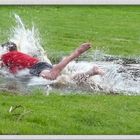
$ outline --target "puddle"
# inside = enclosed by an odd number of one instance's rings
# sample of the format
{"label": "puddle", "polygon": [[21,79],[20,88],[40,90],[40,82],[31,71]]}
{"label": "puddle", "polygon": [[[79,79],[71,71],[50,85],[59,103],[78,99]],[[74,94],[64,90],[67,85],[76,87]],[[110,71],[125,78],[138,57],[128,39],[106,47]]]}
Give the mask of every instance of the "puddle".
{"label": "puddle", "polygon": [[[91,56],[91,60],[85,62],[83,58],[77,62],[73,61],[67,65],[67,67],[63,70],[62,75],[57,78],[56,80],[52,81],[44,79],[40,77],[29,77],[29,70],[24,70],[19,73],[15,76],[11,75],[7,70],[3,69],[0,70],[0,90],[20,91],[20,92],[25,94],[31,91],[35,88],[40,88],[44,90],[48,95],[50,91],[55,90],[61,91],[65,94],[70,93],[77,92],[81,93],[85,91],[95,95],[95,92],[108,93],[114,93],[130,95],[140,95],[140,58],[123,58],[115,56],[106,55],[100,51],[96,50]],[[22,52],[29,54],[33,56],[37,56],[41,60],[46,62],[51,63],[47,57],[43,48],[40,44],[40,41],[37,30],[33,27],[30,29],[26,28],[18,15],[14,15],[17,23],[16,27],[12,28],[12,32],[13,36],[8,38],[12,41],[18,45],[18,49]],[[74,81],[71,77],[75,74],[81,72],[85,72],[95,65],[97,65],[105,71],[105,75],[101,77],[102,76],[93,76],[86,80],[80,81]],[[0,54],[6,53],[6,50],[3,50],[0,46]]]}

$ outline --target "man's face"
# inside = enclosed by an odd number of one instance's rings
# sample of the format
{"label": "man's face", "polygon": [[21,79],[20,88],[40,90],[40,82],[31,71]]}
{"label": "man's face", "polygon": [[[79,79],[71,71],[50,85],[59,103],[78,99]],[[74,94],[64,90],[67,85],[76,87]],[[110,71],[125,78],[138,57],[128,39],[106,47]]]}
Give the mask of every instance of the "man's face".
{"label": "man's face", "polygon": [[12,42],[8,42],[6,43],[1,45],[4,51],[7,52],[15,50],[17,50],[16,44]]}

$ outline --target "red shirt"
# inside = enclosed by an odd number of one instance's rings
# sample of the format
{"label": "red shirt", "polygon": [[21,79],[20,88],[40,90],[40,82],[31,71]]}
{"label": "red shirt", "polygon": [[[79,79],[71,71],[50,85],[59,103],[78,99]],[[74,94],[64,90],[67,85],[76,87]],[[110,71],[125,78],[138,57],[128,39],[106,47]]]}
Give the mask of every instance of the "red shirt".
{"label": "red shirt", "polygon": [[18,72],[18,71],[23,69],[32,67],[33,65],[39,62],[40,61],[36,58],[30,56],[26,54],[16,51],[13,51],[9,52],[3,55],[2,56],[1,58],[3,62],[9,69],[11,73],[15,73]]}

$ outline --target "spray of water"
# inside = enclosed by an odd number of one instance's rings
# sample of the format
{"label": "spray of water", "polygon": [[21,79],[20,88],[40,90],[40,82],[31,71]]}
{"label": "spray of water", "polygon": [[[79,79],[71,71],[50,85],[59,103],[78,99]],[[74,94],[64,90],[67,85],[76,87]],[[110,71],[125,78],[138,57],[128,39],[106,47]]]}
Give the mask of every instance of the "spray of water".
{"label": "spray of water", "polygon": [[[29,71],[28,69],[22,71],[17,74],[16,77],[10,74],[7,70],[3,69],[0,70],[1,78],[0,83],[0,87],[4,86],[3,85],[2,83],[6,83],[4,85],[7,89],[10,84],[9,85],[9,81],[12,81],[12,86],[10,86],[11,89],[16,87],[12,87],[14,82],[15,84],[17,89],[24,92],[24,93],[34,87],[39,87],[37,88],[43,87],[48,95],[50,90],[55,89],[59,89],[65,91],[90,91],[91,93],[95,93],[95,91],[110,93],[121,93],[125,94],[130,95],[140,94],[140,64],[138,63],[136,64],[124,65],[121,63],[122,61],[114,59],[114,61],[103,61],[106,55],[105,55],[98,50],[93,54],[94,58],[94,62],[91,60],[90,62],[84,61],[77,62],[73,61],[67,65],[65,69],[63,70],[62,75],[57,78],[56,80],[52,81],[44,79],[40,77],[31,77],[28,75]],[[15,15],[16,23],[17,23],[16,27],[12,28],[11,32],[11,36],[9,38],[10,41],[12,41],[17,44],[19,52],[20,51],[26,53],[30,55],[38,57],[41,61],[45,61],[51,64],[51,62],[47,57],[45,52],[43,48],[40,44],[40,41],[37,29],[34,28],[34,26],[30,29],[26,28],[22,21],[18,15]],[[79,82],[73,80],[72,77],[74,74],[85,72],[92,68],[95,65],[97,65],[105,71],[105,75],[101,77],[102,76],[93,76],[86,80],[79,83]],[[7,51],[0,48],[0,54],[2,54],[6,52]]]}
{"label": "spray of water", "polygon": [[29,55],[38,57],[41,61],[46,61],[51,64],[50,60],[48,59],[46,54],[43,48],[40,44],[40,40],[38,31],[33,25],[32,29],[29,29],[25,27],[25,26],[18,15],[15,14],[15,20],[17,24],[17,26],[12,29],[11,32],[10,41],[11,41],[17,44],[18,48],[18,50],[24,53],[29,54]]}

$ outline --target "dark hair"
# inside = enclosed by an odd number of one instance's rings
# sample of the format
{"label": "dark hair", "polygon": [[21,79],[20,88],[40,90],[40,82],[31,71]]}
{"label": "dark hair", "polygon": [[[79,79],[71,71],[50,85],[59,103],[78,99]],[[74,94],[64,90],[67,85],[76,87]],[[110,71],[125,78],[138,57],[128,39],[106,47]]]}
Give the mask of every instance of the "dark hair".
{"label": "dark hair", "polygon": [[18,50],[17,49],[17,47],[15,43],[11,42],[6,42],[8,43],[5,43],[0,46],[5,47],[10,51]]}

